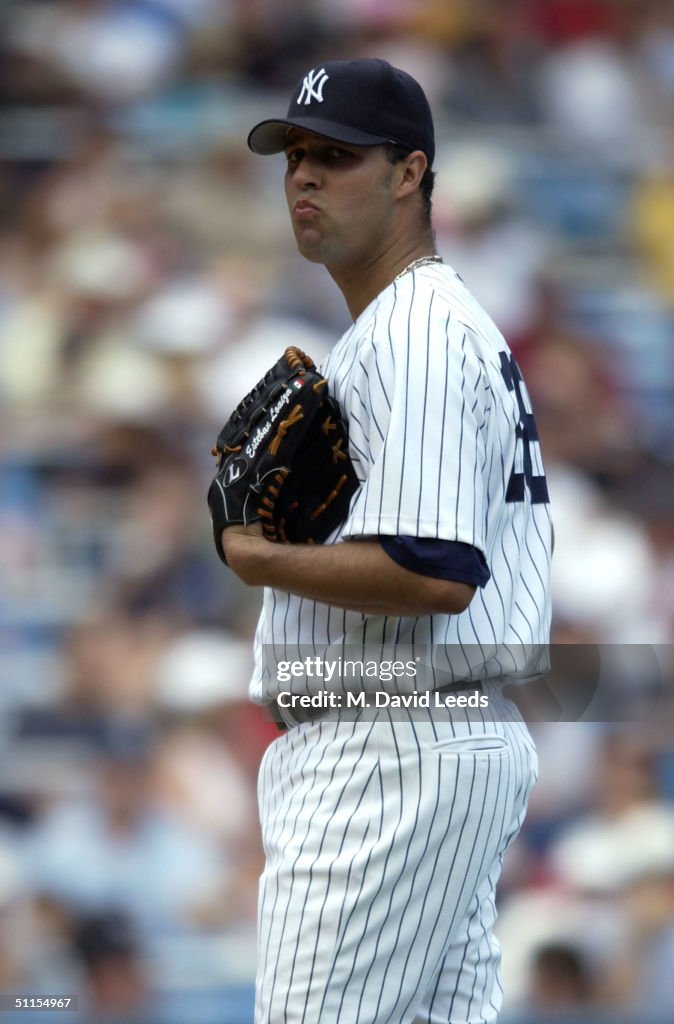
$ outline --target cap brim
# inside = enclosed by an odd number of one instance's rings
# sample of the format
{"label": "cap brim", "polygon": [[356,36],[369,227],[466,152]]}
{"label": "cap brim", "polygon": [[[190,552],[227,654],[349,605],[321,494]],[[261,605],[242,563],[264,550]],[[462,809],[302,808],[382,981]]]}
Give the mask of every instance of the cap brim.
{"label": "cap brim", "polygon": [[391,140],[385,137],[333,122],[313,117],[299,117],[291,120],[273,119],[262,121],[250,131],[247,142],[250,149],[259,155],[270,155],[281,152],[285,148],[288,129],[294,127],[337,141],[364,146],[382,145]]}

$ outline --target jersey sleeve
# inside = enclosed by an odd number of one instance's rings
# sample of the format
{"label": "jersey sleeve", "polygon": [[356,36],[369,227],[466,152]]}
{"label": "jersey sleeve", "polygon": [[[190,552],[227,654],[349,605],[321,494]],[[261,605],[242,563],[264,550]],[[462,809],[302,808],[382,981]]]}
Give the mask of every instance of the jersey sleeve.
{"label": "jersey sleeve", "polygon": [[[432,290],[413,298],[396,316],[383,317],[360,354],[358,367],[354,369],[352,389],[358,396],[358,407],[354,407],[360,464],[366,476],[342,531],[342,537],[378,535],[425,537],[465,543],[485,553],[485,515],[486,420],[492,394],[470,330],[453,319],[446,306],[442,310]],[[361,425],[367,420],[367,434]]]}
{"label": "jersey sleeve", "polygon": [[476,547],[459,542],[430,538],[406,537],[397,536],[393,537],[384,535],[379,537],[380,544],[386,553],[401,566],[419,574],[441,579],[461,582],[478,587],[484,587],[491,577],[484,555]]}

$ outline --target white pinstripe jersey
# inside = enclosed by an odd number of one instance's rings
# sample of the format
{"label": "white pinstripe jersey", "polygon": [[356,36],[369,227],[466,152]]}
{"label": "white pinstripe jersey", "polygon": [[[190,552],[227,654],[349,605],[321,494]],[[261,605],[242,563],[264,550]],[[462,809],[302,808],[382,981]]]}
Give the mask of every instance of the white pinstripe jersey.
{"label": "white pinstripe jersey", "polygon": [[329,541],[383,535],[404,535],[464,542],[483,552],[492,576],[463,613],[413,617],[369,616],[319,603],[267,588],[256,636],[256,672],[251,687],[251,699],[267,703],[282,689],[313,693],[306,679],[280,685],[264,668],[264,645],[270,644],[276,658],[292,657],[299,646],[320,655],[329,646],[381,643],[432,645],[452,651],[465,668],[456,670],[457,677],[488,678],[512,674],[503,668],[503,650],[514,651],[512,675],[525,677],[531,670],[521,652],[548,643],[550,622],[549,574],[551,550],[551,521],[540,450],[527,391],[504,338],[450,266],[428,264],[402,275],[373,300],[339,341],[321,368],[348,419],[350,452],[362,486],[352,500],[349,517]]}

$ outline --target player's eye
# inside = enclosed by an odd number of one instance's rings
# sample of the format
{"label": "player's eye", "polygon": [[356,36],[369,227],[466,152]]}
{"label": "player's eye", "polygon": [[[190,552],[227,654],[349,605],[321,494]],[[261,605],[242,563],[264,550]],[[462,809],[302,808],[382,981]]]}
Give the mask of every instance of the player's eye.
{"label": "player's eye", "polygon": [[327,153],[328,157],[336,161],[341,161],[353,157],[353,153],[340,147],[330,147]]}
{"label": "player's eye", "polygon": [[300,147],[292,149],[286,151],[286,159],[289,167],[293,167],[297,165],[304,155],[304,151]]}

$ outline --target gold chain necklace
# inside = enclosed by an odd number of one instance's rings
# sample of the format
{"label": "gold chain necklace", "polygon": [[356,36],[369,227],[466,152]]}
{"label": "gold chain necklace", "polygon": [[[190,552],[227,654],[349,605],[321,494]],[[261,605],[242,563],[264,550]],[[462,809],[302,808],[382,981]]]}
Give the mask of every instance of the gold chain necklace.
{"label": "gold chain necklace", "polygon": [[432,255],[418,258],[409,264],[393,279],[393,283],[400,279],[405,274],[414,270],[423,265],[434,263],[442,263],[443,261],[441,255]]}

